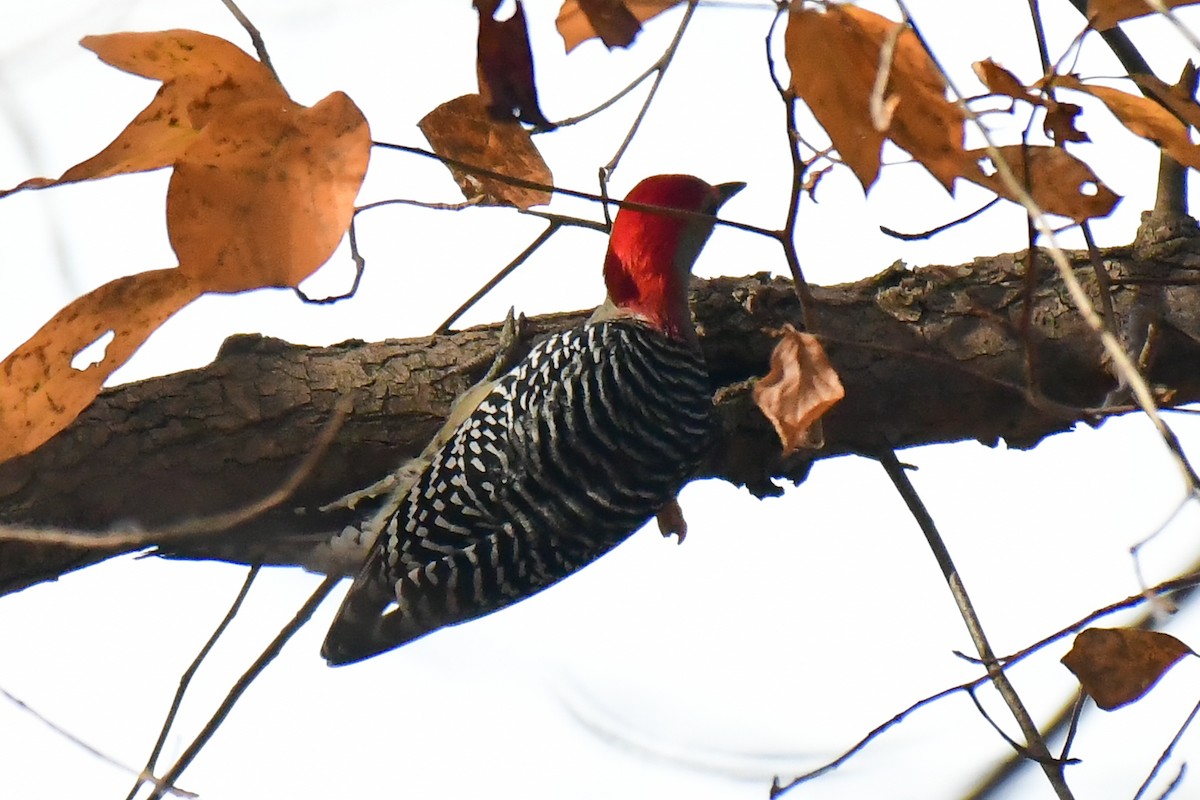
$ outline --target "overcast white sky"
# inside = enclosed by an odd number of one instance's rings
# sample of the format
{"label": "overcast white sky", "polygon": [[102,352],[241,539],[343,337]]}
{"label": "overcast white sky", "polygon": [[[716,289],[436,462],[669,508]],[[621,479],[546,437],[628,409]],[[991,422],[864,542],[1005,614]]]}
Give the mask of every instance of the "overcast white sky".
{"label": "overcast white sky", "polygon": [[[861,458],[820,462],[804,485],[762,503],[726,483],[694,484],[681,497],[691,532],[681,548],[648,530],[563,585],[485,620],[443,631],[360,666],[330,671],[316,652],[336,603],[330,601],[251,690],[179,784],[208,798],[373,796],[765,798],[772,775],[817,767],[914,700],[977,675],[951,651],[972,648],[931,555],[880,467]],[[1172,514],[1184,491],[1174,467],[1144,419],[1131,418],[1056,437],[1028,454],[969,443],[908,451],[915,482],[940,525],[998,652],[1009,653],[1138,587],[1126,550]],[[233,598],[245,574],[238,568],[122,558],[0,600],[0,687],[130,767],[142,765],[180,674]],[[496,209],[448,214],[392,207],[364,219],[360,240],[369,265],[357,298],[332,307],[303,307],[289,291],[204,299],[172,319],[117,377],[130,380],[205,364],[231,332],[258,332],[313,344],[425,334],[539,231],[539,224]],[[156,84],[111,70],[74,44],[83,34],[192,27],[249,46],[217,0],[52,0],[0,6],[0,187],[61,171],[101,148],[154,93]],[[363,108],[376,139],[424,144],[414,122],[437,104],[474,89],[474,13],[468,2],[245,0],[289,92],[304,104],[343,89]],[[682,171],[750,185],[721,212],[729,218],[774,226],[782,219],[789,178],[778,98],[764,71],[763,42],[772,3],[718,4],[699,10],[644,129],[614,176],[615,195],[650,173]],[[14,196],[0,203],[0,353],[8,353],[70,299],[122,274],[174,265],[162,223],[166,172]],[[830,284],[874,274],[894,261],[946,264],[1024,247],[1024,217],[1009,206],[926,242],[901,243],[879,235],[876,225],[920,231],[958,215],[984,195],[968,186],[952,200],[915,166],[889,167],[868,201],[849,171],[833,172],[801,214],[801,257],[811,281]],[[955,797],[1006,748],[962,695],[913,716],[836,773],[796,791],[796,798]],[[1072,752],[1085,760],[1069,773],[1080,798],[1130,797],[1196,698],[1200,669],[1191,659],[1178,666],[1145,701],[1107,716],[1092,710]],[[551,119],[577,114],[613,93],[654,60],[676,29],[679,9],[654,20],[631,51],[608,53],[594,41],[565,57],[553,26],[557,0],[527,3],[543,108]],[[0,798],[123,798],[132,778],[78,749],[0,697]],[[911,11],[955,78],[975,92],[969,62],[991,56],[1030,81],[1039,71],[1025,3],[911,1]],[[240,617],[196,680],[162,761],[180,753],[230,684],[316,585],[317,577],[282,569],[262,575]],[[497,320],[511,304],[528,314],[593,306],[600,298],[600,235],[566,231],[463,321],[468,324]],[[1152,197],[1156,152],[1091,109],[1082,125],[1107,145],[1080,151],[1125,202],[1096,229],[1102,244],[1126,243]],[[597,121],[537,139],[560,185],[589,189],[637,110],[629,99]],[[422,160],[377,152],[361,198],[458,199],[442,168]],[[719,229],[696,270],[702,276],[786,270],[771,242]],[[1017,687],[1041,720],[1073,689],[1058,646],[1013,671]],[[1147,580],[1165,578],[1199,551],[1197,508],[1189,507],[1146,553]],[[1152,20],[1128,27],[1156,69],[1175,75],[1189,49],[1174,30]],[[1064,0],[1045,0],[1051,48],[1059,53],[1079,26]],[[305,287],[318,294],[344,288],[351,271],[343,252]],[[1118,74],[1098,40],[1084,46],[1083,74]],[[1186,610],[1171,628],[1192,645],[1200,644],[1200,618]],[[1172,415],[1186,448],[1200,451],[1200,423]],[[1010,797],[1051,797],[1043,779],[1032,771]],[[1179,745],[1182,760],[1200,753],[1194,731]],[[562,211],[597,216],[595,208],[556,199]],[[996,698],[984,695],[997,720],[1013,729]],[[1179,797],[1200,795],[1191,777]],[[890,3],[865,4],[894,17]]]}

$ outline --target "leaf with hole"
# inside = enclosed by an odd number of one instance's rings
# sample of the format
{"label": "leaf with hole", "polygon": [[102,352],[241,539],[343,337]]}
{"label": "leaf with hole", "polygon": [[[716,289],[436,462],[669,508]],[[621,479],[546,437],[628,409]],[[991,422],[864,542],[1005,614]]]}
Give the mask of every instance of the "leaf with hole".
{"label": "leaf with hole", "polygon": [[[1045,212],[1067,217],[1078,222],[1108,215],[1121,198],[1105,185],[1086,164],[1059,147],[1011,145],[997,148],[1018,183],[1025,187],[1039,207]],[[964,177],[1014,202],[1019,202],[1017,194],[1002,179],[989,153],[983,149],[968,151],[975,162],[975,169],[964,173]]]}

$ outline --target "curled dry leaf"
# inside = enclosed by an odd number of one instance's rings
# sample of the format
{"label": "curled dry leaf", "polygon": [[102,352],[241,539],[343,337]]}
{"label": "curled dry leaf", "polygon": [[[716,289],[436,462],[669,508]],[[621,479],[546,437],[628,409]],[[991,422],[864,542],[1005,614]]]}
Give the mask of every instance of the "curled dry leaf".
{"label": "curled dry leaf", "polygon": [[[469,94],[447,101],[430,112],[420,121],[419,126],[434,151],[442,156],[465,162],[528,181],[549,185],[553,182],[551,171],[534,144],[528,131],[514,120],[497,120],[488,111],[480,94]],[[481,197],[485,205],[507,205],[525,209],[550,202],[551,193],[546,190],[520,187],[499,178],[475,174],[452,165],[447,165],[467,200]]]}
{"label": "curled dry leaf", "polygon": [[[369,156],[371,137],[363,115],[345,95],[335,92],[312,108],[295,104],[266,67],[229,42],[196,31],[177,30],[153,33],[122,33],[84,38],[83,44],[112,66],[163,82],[153,101],[103,151],[69,169],[60,179],[31,179],[16,188],[35,188],[175,165],[167,200],[168,235],[181,263],[178,269],[153,271],[118,279],[73,302],[0,364],[5,379],[0,396],[0,460],[32,450],[70,422],[91,401],[109,374],[127,360],[151,333],[181,307],[207,291],[232,292],[267,286],[295,286],[329,258],[347,229]],[[99,363],[86,369],[72,367],[73,359],[109,331],[114,335]]]}
{"label": "curled dry leaf", "polygon": [[988,89],[990,93],[1028,102],[1045,108],[1046,113],[1043,127],[1047,135],[1053,138],[1055,142],[1088,142],[1090,138],[1076,127],[1075,121],[1082,109],[1077,105],[1059,102],[1053,98],[1035,93],[1027,87],[1012,73],[990,59],[973,63],[973,69],[980,80]]}
{"label": "curled dry leaf", "polygon": [[659,510],[656,519],[660,532],[664,538],[676,535],[678,544],[682,544],[687,534],[687,524],[677,498],[671,500]]}
{"label": "curled dry leaf", "polygon": [[493,17],[499,0],[476,0],[475,4],[479,14],[479,28],[477,42],[477,68],[480,94],[492,115],[499,119],[516,118],[541,130],[549,130],[554,127],[540,110],[534,75],[533,61],[523,4],[517,0],[515,12],[507,20],[498,20]]}
{"label": "curled dry leaf", "polygon": [[682,0],[635,0],[627,4],[621,0],[564,0],[556,21],[557,28],[564,42],[565,49],[568,53],[581,43],[592,38],[600,38],[609,49],[630,46],[641,29],[641,23],[684,1]]}
{"label": "curled dry leaf", "polygon": [[1072,648],[1060,661],[1079,679],[1084,691],[1088,693],[1103,710],[1111,710],[1138,700],[1151,689],[1172,665],[1193,651],[1175,637],[1161,632],[1123,628],[1114,629],[1088,628],[1078,634]]}
{"label": "curled dry leaf", "polygon": [[[1155,100],[1106,87],[1085,84],[1073,75],[1053,77],[1054,85],[1083,92],[1100,99],[1126,128],[1136,135],[1154,142],[1179,163],[1200,170],[1200,147],[1190,141],[1186,125]],[[1200,117],[1200,111],[1187,110],[1193,118]]]}
{"label": "curled dry leaf", "polygon": [[1031,94],[1023,84],[1015,75],[989,58],[972,64],[973,71],[990,93],[1006,96],[1011,98],[1030,101],[1035,103],[1039,102],[1039,98]]}
{"label": "curled dry leaf", "polygon": [[[0,462],[32,450],[68,424],[89,405],[109,375],[124,363],[159,325],[202,293],[202,288],[177,269],[165,269],[119,278],[70,303],[0,364]],[[75,356],[110,332],[114,335],[99,362],[82,370],[71,365]]]}
{"label": "curled dry leaf", "polygon": [[[1113,27],[1118,23],[1125,20],[1150,14],[1156,12],[1143,0],[1089,0],[1087,7],[1087,16],[1094,28],[1098,30],[1105,30]],[[1165,0],[1165,5],[1170,8],[1196,4],[1199,0]]]}
{"label": "curled dry leaf", "polygon": [[[963,167],[963,112],[946,99],[944,85],[935,66],[911,29],[905,28],[895,35],[897,22],[851,5],[831,5],[822,10],[805,7],[790,12],[785,35],[785,53],[791,73],[791,90],[806,103],[829,136],[834,147],[867,190],[878,177],[882,144],[886,137],[908,152],[949,190]],[[881,67],[890,73],[884,94],[894,105],[886,131],[876,131],[871,116],[871,94]],[[885,43],[892,36],[896,36],[891,63],[880,64]]]}
{"label": "curled dry leaf", "polygon": [[800,447],[817,448],[824,445],[817,424],[822,416],[845,395],[844,389],[817,338],[811,334],[798,331],[789,324],[780,331],[781,339],[771,355],[769,373],[753,386],[753,396],[756,404],[777,430],[785,455]]}
{"label": "curled dry leaf", "polygon": [[[1068,217],[1078,222],[1108,215],[1121,198],[1103,184],[1088,166],[1060,148],[1044,146],[1029,146],[1013,145],[998,148],[1016,179],[1026,187],[1039,207],[1045,212]],[[982,149],[968,152],[976,161],[975,170],[965,172],[964,177],[995,192],[999,195],[1016,202],[1017,198],[1000,177],[987,151]],[[981,164],[990,166],[986,172],[980,168]]]}

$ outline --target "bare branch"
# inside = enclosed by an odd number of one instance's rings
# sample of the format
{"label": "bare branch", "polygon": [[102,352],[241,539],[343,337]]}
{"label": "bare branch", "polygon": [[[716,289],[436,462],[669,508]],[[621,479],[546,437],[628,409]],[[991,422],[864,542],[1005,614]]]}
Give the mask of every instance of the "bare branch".
{"label": "bare branch", "polygon": [[0,687],[0,694],[17,707],[72,743],[100,760],[126,772],[137,775],[139,782],[151,782],[159,789],[179,797],[188,798],[198,798],[197,794],[172,786],[146,772],[140,773],[99,750],[52,721],[6,690]]}
{"label": "bare branch", "polygon": [[1052,756],[1045,741],[1025,706],[1004,672],[1004,668],[993,652],[959,574],[931,516],[908,478],[904,468],[890,449],[880,452],[880,461],[920,527],[941,569],[991,681],[1013,714],[1026,740],[1025,748],[1031,758],[1039,762],[1051,785],[1061,800],[1067,800],[1073,796],[1065,781],[1062,763]]}
{"label": "bare branch", "polygon": [[307,601],[301,607],[234,685],[204,727],[157,785],[147,800],[160,800],[168,787],[174,784],[215,733],[241,696],[262,672],[277,656],[287,642],[307,621],[340,580],[335,577],[324,579]]}
{"label": "bare branch", "polygon": [[181,676],[177,689],[145,767],[127,796],[127,800],[134,800],[147,775],[152,775],[183,699],[192,679],[202,663],[237,614],[259,572],[260,567],[254,566],[249,569],[246,579],[230,607],[216,628],[199,651],[195,658]]}

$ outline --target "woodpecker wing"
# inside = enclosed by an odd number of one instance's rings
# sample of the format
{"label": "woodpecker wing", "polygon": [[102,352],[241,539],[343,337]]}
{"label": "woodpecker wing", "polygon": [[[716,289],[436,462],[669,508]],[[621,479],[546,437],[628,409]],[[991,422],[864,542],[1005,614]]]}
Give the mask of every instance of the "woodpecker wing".
{"label": "woodpecker wing", "polygon": [[702,357],[693,343],[678,341],[631,319],[593,323],[549,337],[495,385],[439,448],[385,527],[336,616],[322,651],[331,664],[349,663],[386,651],[439,628],[487,614],[549,586],[610,550],[661,508],[693,474],[711,432],[711,393]]}

